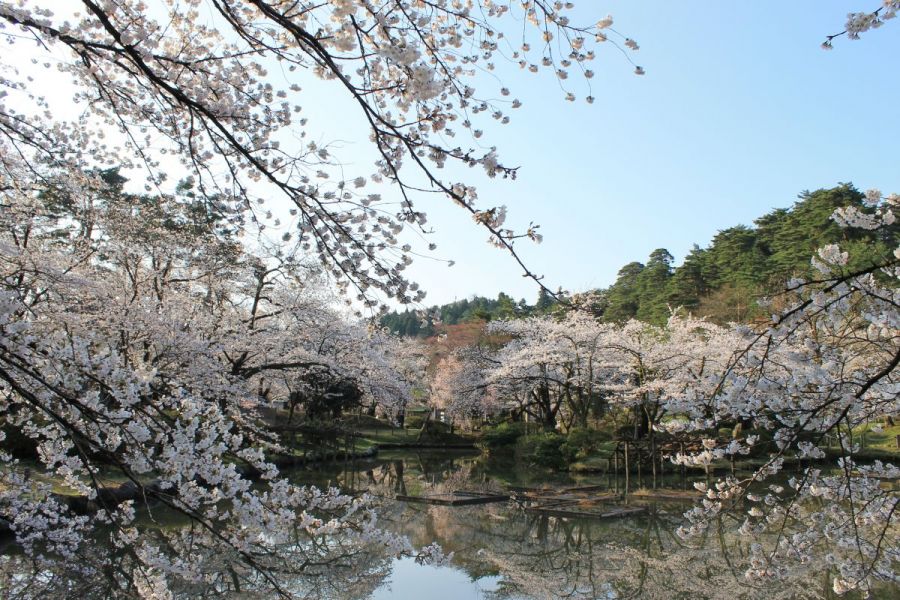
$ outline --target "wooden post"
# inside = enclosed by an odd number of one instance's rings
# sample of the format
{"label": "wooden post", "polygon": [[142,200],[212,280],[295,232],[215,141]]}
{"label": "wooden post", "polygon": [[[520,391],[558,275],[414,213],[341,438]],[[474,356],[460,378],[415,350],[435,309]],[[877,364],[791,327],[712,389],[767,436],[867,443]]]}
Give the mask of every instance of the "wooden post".
{"label": "wooden post", "polygon": [[636,457],[637,461],[638,479],[638,483],[639,487],[643,487],[642,470],[642,464],[641,445],[638,444],[636,449],[637,451]]}
{"label": "wooden post", "polygon": [[619,465],[619,448],[618,443],[614,450],[614,463],[615,485],[615,492],[618,493],[618,487]]}
{"label": "wooden post", "polygon": [[629,491],[630,476],[629,453],[629,443],[626,441],[624,444],[624,451],[625,485],[625,494],[627,495]]}
{"label": "wooden post", "polygon": [[650,450],[650,456],[652,471],[652,486],[655,490],[657,485],[656,479],[657,475],[656,462],[656,448],[655,441],[653,437],[651,437]]}

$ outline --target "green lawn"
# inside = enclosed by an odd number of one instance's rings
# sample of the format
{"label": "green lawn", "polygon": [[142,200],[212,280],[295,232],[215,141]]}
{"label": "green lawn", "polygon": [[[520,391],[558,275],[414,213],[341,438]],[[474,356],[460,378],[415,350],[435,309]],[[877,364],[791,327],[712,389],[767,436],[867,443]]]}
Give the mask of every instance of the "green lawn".
{"label": "green lawn", "polygon": [[872,431],[873,425],[858,427],[854,432],[854,437],[858,439],[862,446],[867,449],[877,449],[889,451],[894,454],[900,454],[900,448],[898,448],[897,438],[900,436],[900,425],[895,425],[892,427],[883,427],[881,432]]}

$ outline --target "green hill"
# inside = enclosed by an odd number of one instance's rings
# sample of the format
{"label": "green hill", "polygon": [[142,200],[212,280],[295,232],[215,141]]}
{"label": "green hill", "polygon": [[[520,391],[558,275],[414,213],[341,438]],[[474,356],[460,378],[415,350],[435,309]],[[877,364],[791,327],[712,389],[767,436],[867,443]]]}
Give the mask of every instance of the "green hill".
{"label": "green hill", "polygon": [[[900,224],[879,232],[840,228],[830,217],[837,208],[855,206],[867,212],[863,194],[847,182],[833,188],[801,193],[792,207],[776,209],[755,220],[753,226],[739,225],[718,232],[705,249],[695,244],[681,265],[674,267],[672,255],[664,248],[655,249],[644,263],[631,261],[619,270],[615,283],[606,289],[596,290],[598,298],[594,305],[595,313],[605,321],[618,322],[633,318],[660,325],[668,318],[670,307],[681,307],[717,322],[748,321],[769,311],[756,305],[756,299],[778,293],[792,277],[809,277],[812,273],[811,258],[817,249],[827,244],[838,243],[851,254],[850,268],[862,268],[885,259],[900,242]],[[432,308],[428,314],[439,312],[441,322],[451,325],[473,321],[520,317],[552,311],[557,301],[542,291],[534,305],[529,305],[523,300],[516,302],[503,292],[495,299],[476,297]],[[417,312],[389,313],[382,318],[383,325],[400,334],[426,336],[435,334],[434,323],[429,317],[423,324]]]}

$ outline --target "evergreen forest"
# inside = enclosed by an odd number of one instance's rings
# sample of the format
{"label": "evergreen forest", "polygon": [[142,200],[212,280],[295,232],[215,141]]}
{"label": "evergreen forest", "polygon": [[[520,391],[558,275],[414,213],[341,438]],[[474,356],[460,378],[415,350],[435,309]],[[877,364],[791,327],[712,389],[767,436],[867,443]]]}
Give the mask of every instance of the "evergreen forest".
{"label": "evergreen forest", "polygon": [[[591,296],[591,311],[603,321],[621,323],[633,318],[656,325],[664,324],[673,310],[679,308],[717,323],[744,322],[767,317],[771,309],[757,301],[762,298],[777,299],[792,278],[809,279],[813,271],[810,259],[818,249],[829,244],[839,244],[853,257],[847,269],[859,270],[883,261],[900,238],[900,228],[897,224],[879,231],[841,228],[831,218],[836,209],[851,206],[866,210],[865,195],[849,183],[842,183],[833,188],[802,192],[792,207],[775,209],[755,220],[751,226],[737,225],[719,231],[705,248],[695,244],[680,265],[675,266],[672,254],[665,248],[654,249],[644,262],[634,261],[621,267],[613,284],[607,288],[594,290]],[[546,314],[553,311],[560,302],[542,289],[533,305],[500,292],[496,299],[475,296],[432,308],[424,312],[412,310],[390,312],[382,317],[381,324],[399,335],[426,337],[435,334],[435,324],[453,325],[476,321],[489,321]]]}

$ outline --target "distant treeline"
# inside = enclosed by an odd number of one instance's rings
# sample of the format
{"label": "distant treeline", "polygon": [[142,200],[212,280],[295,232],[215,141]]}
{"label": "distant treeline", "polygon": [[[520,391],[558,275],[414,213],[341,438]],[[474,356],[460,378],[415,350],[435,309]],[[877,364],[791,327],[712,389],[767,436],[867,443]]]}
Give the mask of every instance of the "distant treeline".
{"label": "distant treeline", "polygon": [[424,311],[409,310],[402,312],[392,312],[383,316],[381,320],[382,325],[401,335],[426,337],[436,334],[436,321],[441,324],[452,325],[474,321],[485,321],[526,316],[550,311],[558,304],[550,295],[542,291],[535,305],[530,305],[523,299],[516,301],[510,296],[501,292],[496,299],[492,299],[476,296],[447,304]]}
{"label": "distant treeline", "polygon": [[[720,231],[706,249],[695,245],[680,266],[674,268],[672,255],[664,248],[653,250],[645,263],[631,262],[620,268],[614,285],[597,291],[591,309],[604,321],[618,322],[633,318],[656,324],[665,322],[672,308],[679,307],[717,322],[746,322],[772,309],[759,307],[756,299],[778,294],[792,277],[807,277],[812,274],[811,257],[821,246],[837,243],[853,257],[849,269],[865,268],[890,256],[900,239],[900,225],[878,232],[840,228],[830,217],[838,207],[855,206],[865,210],[864,195],[850,184],[842,184],[834,188],[802,193],[791,208],[774,210],[755,220],[752,227],[740,225]],[[488,320],[547,313],[557,304],[548,294],[542,292],[533,306],[500,293],[497,299],[475,297],[430,309],[430,314],[439,311],[442,323],[455,324],[475,320]],[[417,311],[390,313],[382,317],[382,324],[401,335],[426,336],[435,334],[434,324],[428,319],[423,323]]]}

